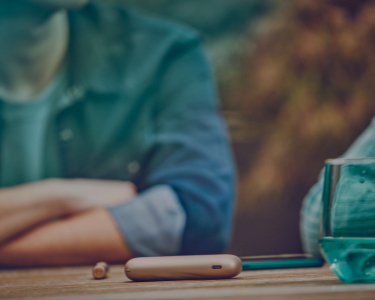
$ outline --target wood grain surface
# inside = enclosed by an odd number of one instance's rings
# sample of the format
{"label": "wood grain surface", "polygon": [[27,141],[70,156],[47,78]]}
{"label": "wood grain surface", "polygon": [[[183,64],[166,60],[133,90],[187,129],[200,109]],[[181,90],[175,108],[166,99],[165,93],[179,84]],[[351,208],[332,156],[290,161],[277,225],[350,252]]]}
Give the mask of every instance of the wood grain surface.
{"label": "wood grain surface", "polygon": [[252,271],[242,272],[237,278],[226,280],[196,280],[153,282],[135,283],[124,276],[123,266],[111,266],[107,278],[102,280],[94,280],[92,276],[92,267],[79,267],[40,269],[8,270],[0,271],[0,299],[44,299],[61,300],[74,299],[81,300],[88,299],[92,300],[103,299],[113,300],[124,299],[191,299],[199,300],[206,299],[291,299],[301,299],[305,300],[316,299],[375,299],[375,284],[350,285],[342,284],[332,272],[326,267],[318,268]]}

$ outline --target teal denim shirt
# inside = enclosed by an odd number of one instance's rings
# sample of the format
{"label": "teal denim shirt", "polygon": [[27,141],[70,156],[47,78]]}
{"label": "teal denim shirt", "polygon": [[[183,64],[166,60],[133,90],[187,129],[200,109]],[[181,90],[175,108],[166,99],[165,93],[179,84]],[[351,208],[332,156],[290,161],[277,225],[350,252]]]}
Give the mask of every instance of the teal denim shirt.
{"label": "teal denim shirt", "polygon": [[135,182],[140,195],[128,203],[110,208],[113,217],[135,255],[163,255],[221,253],[229,240],[233,208],[234,188],[234,171],[231,153],[225,127],[217,107],[217,99],[210,69],[196,35],[188,30],[116,7],[105,4],[89,4],[81,10],[69,12],[71,30],[68,63],[70,89],[58,103],[59,112],[48,133],[50,137],[60,136],[60,151],[64,176],[68,178],[93,178],[127,180]]}

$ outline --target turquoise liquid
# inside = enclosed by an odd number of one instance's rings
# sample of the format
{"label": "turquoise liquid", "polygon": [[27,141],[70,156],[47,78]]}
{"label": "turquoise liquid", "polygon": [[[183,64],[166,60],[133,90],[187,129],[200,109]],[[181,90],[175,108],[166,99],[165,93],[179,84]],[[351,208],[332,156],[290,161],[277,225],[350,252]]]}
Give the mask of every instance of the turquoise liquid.
{"label": "turquoise liquid", "polygon": [[339,238],[325,237],[320,240],[322,251],[331,269],[332,269],[342,282],[347,283],[375,283],[375,238]]}

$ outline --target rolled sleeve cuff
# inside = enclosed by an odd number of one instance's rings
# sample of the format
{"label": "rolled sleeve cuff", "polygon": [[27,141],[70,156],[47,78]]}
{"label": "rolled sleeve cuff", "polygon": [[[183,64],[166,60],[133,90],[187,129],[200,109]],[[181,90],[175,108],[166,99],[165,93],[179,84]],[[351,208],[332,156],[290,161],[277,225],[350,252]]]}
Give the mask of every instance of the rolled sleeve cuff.
{"label": "rolled sleeve cuff", "polygon": [[178,199],[177,195],[169,185],[159,185],[146,190],[133,200],[129,202],[109,209],[128,244],[136,256],[156,256],[175,255],[180,252],[181,244],[186,222],[186,214]]}

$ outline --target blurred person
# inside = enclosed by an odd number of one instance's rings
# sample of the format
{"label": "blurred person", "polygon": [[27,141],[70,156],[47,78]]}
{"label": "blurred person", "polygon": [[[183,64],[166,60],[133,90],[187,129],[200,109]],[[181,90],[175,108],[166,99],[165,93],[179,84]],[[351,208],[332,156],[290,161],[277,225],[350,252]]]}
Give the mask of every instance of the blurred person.
{"label": "blurred person", "polygon": [[123,262],[134,256],[146,256],[221,253],[229,240],[234,188],[234,170],[224,125],[218,112],[216,96],[211,72],[196,35],[188,30],[108,4],[91,3],[87,0],[2,0],[0,4],[0,136],[1,140],[0,165],[0,266],[36,266],[86,264],[104,260],[110,262]]}

